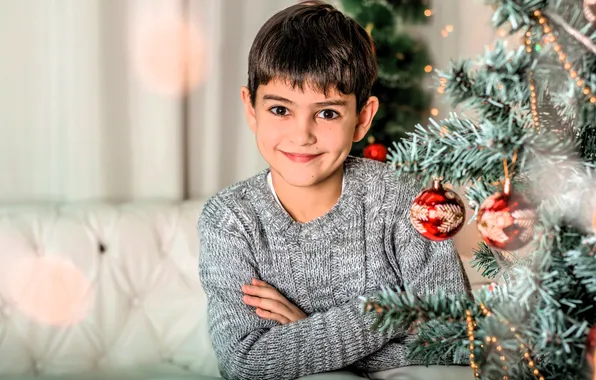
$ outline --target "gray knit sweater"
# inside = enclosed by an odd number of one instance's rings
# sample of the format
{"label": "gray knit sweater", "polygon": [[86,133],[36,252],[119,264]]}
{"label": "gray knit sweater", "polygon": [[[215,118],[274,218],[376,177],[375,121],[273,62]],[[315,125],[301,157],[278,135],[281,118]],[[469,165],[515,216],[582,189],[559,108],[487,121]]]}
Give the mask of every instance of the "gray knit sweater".
{"label": "gray knit sweater", "polygon": [[[409,223],[409,208],[420,187],[411,177],[397,177],[388,165],[371,160],[348,157],[344,165],[344,189],[336,205],[324,216],[304,224],[295,221],[278,203],[268,187],[265,170],[253,177],[221,191],[207,202],[199,219],[200,251],[200,278],[208,299],[209,331],[222,375],[229,379],[292,379],[311,374],[347,368],[363,372],[370,372],[411,365],[406,358],[405,342],[411,338],[406,331],[382,332],[371,329],[375,314],[360,313],[360,295],[372,295],[384,285],[406,286],[419,294],[444,289],[451,295],[467,291],[468,285],[460,260],[451,241],[436,243],[421,238]],[[285,325],[258,317],[253,308],[243,303],[241,285],[250,283],[253,277],[259,278],[275,287],[291,302],[307,314],[308,318]]]}

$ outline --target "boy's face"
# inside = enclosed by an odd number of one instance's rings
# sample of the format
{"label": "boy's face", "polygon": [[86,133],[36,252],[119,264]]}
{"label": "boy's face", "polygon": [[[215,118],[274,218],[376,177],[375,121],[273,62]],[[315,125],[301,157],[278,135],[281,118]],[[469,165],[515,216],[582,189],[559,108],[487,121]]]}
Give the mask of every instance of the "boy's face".
{"label": "boy's face", "polygon": [[244,86],[241,91],[248,123],[255,136],[260,152],[271,168],[272,174],[284,180],[287,184],[298,187],[314,186],[323,182],[339,170],[350,151],[353,142],[359,141],[366,135],[378,106],[378,100],[374,97],[370,98],[361,112],[357,115],[355,94],[346,95],[336,90],[328,91],[327,95],[312,89],[307,83],[301,91],[282,80],[272,80],[266,85],[260,85],[257,90],[255,106],[251,105],[249,90]]}

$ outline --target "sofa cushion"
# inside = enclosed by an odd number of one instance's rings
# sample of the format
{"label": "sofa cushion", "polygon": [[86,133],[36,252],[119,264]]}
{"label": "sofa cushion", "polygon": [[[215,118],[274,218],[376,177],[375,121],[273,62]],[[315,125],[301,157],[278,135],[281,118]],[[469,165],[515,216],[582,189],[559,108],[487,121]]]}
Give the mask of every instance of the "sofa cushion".
{"label": "sofa cushion", "polygon": [[36,373],[42,375],[55,375],[141,367],[154,364],[170,365],[198,375],[219,376],[216,360],[207,331],[206,298],[198,278],[198,246],[197,221],[204,202],[199,200],[185,203],[163,202],[48,204],[17,204],[0,206],[0,359],[0,376],[13,373]]}

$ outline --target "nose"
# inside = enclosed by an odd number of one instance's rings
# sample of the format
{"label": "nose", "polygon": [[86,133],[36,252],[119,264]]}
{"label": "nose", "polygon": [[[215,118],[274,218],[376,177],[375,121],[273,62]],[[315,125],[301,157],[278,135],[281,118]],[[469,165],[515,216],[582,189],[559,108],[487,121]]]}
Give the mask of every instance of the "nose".
{"label": "nose", "polygon": [[301,118],[296,120],[296,124],[292,128],[290,138],[290,140],[293,144],[302,146],[311,145],[316,142],[316,137],[314,132],[316,124],[315,121],[309,118]]}

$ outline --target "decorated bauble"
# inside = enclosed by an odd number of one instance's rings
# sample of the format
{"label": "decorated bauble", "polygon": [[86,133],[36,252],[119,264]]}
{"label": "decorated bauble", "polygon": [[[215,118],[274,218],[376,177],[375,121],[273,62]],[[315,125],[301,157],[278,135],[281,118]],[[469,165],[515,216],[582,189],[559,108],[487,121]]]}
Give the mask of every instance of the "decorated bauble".
{"label": "decorated bauble", "polygon": [[465,219],[465,206],[461,199],[456,193],[451,190],[442,187],[440,180],[435,180],[432,188],[423,191],[417,195],[410,209],[410,220],[415,229],[423,236],[429,240],[440,241],[448,239],[454,236],[463,226]]}
{"label": "decorated bauble", "polygon": [[583,5],[583,10],[585,18],[594,26],[596,26],[596,0],[584,0]]}
{"label": "decorated bauble", "polygon": [[494,194],[486,199],[481,206],[478,212],[477,219],[477,224],[479,231],[487,245],[496,249],[508,251],[515,250],[521,248],[531,241],[533,237],[536,214],[534,208],[526,198],[521,194],[512,190],[509,180],[506,180],[503,192]]}
{"label": "decorated bauble", "polygon": [[585,351],[587,360],[589,365],[593,368],[596,374],[596,368],[594,360],[595,360],[596,342],[596,325],[591,327],[586,340],[586,344]]}
{"label": "decorated bauble", "polygon": [[387,157],[388,150],[383,144],[377,143],[373,143],[365,147],[363,151],[364,157],[384,162],[386,161]]}

